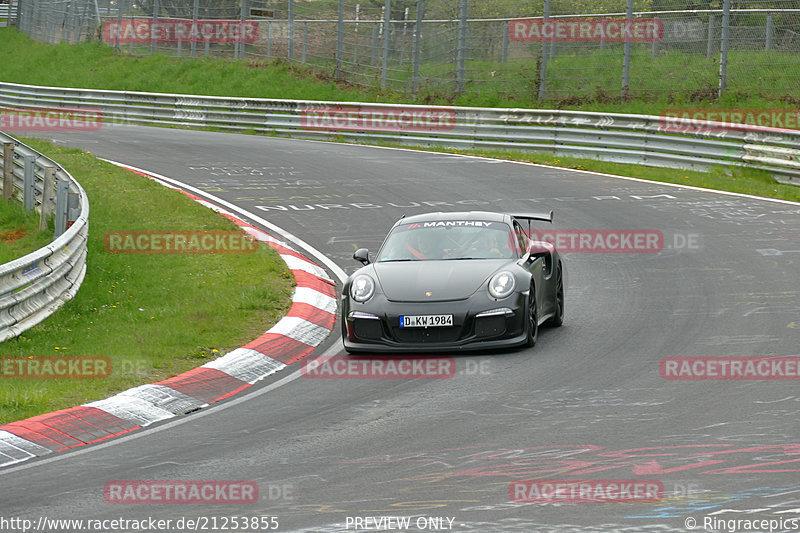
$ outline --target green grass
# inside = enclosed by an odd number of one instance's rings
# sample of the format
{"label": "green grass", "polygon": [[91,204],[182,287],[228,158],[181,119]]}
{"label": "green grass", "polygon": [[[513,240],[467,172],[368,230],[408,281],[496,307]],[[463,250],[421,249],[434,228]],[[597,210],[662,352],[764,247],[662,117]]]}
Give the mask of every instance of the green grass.
{"label": "green grass", "polygon": [[39,232],[40,215],[34,211],[26,212],[21,203],[13,199],[8,201],[0,200],[0,264],[14,260],[47,245],[52,241],[54,229],[52,218],[49,222],[47,229]]}
{"label": "green grass", "polygon": [[86,276],[76,297],[43,323],[0,345],[0,356],[110,356],[113,373],[106,379],[59,380],[3,379],[0,388],[0,424],[101,398],[142,383],[160,380],[197,366],[251,340],[265,331],[287,311],[294,279],[276,252],[263,245],[256,253],[222,254],[108,254],[104,248],[104,235],[110,231],[149,230],[236,230],[231,222],[181,194],[76,150],[56,147],[35,139],[26,139],[26,143],[62,164],[82,184],[90,198],[91,219]]}
{"label": "green grass", "polygon": [[[716,99],[718,60],[706,60],[703,54],[688,54],[678,51],[663,51],[655,59],[639,44],[632,61],[630,98],[620,97],[622,65],[621,53],[610,49],[574,56],[557,54],[548,71],[547,86],[552,99],[537,101],[538,71],[535,59],[511,59],[505,64],[475,60],[466,62],[468,84],[463,94],[455,95],[454,68],[453,64],[423,63],[421,67],[422,87],[416,101],[404,92],[378,89],[375,70],[364,70],[361,80],[369,80],[373,87],[360,87],[334,81],[330,75],[332,62],[321,61],[316,69],[279,60],[256,60],[238,61],[200,57],[195,59],[167,57],[161,54],[130,57],[104,44],[96,42],[50,45],[31,40],[13,28],[0,28],[0,46],[8,59],[0,72],[2,81],[40,85],[185,94],[340,101],[401,102],[488,107],[552,108],[652,114],[678,107],[708,107],[795,108],[800,100],[800,84],[786,73],[800,72],[800,55],[783,53],[731,52],[729,62],[729,92],[721,99]],[[408,85],[411,75],[410,66],[391,74],[403,88]],[[679,92],[693,84],[701,88],[690,92]],[[146,54],[150,49],[136,49]]]}
{"label": "green grass", "polygon": [[0,72],[0,79],[7,82],[55,86],[170,93],[326,100],[358,100],[364,96],[355,88],[340,86],[319,76],[311,75],[306,69],[284,65],[281,61],[258,62],[236,61],[201,58],[193,59],[174,59],[161,55],[134,57],[116,54],[111,47],[95,42],[85,42],[78,45],[59,44],[51,45],[33,41],[12,28],[0,28],[0,46],[6,59]]}

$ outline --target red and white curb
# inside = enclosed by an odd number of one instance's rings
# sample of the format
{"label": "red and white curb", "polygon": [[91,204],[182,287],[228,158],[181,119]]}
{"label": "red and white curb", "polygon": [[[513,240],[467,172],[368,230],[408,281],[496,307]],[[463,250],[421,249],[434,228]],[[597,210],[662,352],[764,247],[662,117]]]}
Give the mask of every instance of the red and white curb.
{"label": "red and white curb", "polygon": [[329,335],[335,324],[337,307],[335,285],[324,269],[287,244],[214,204],[145,173],[124,165],[119,165],[181,192],[228,218],[257,240],[267,244],[278,252],[296,278],[296,288],[292,297],[292,305],[286,316],[261,336],[247,344],[199,367],[160,382],[134,387],[109,398],[7,424],[0,427],[0,468],[36,457],[113,438],[158,422],[202,408],[231,396],[308,355]]}

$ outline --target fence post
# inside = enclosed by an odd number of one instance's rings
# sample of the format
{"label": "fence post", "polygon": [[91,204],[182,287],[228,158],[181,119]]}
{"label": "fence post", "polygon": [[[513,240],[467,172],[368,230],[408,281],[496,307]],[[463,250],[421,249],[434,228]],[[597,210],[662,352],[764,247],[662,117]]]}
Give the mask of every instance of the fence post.
{"label": "fence post", "polygon": [[90,40],[93,40],[96,33],[96,29],[102,26],[102,21],[99,7],[98,0],[94,0],[95,16],[96,24],[89,23],[90,35]]}
{"label": "fence post", "polygon": [[458,31],[457,66],[457,93],[463,92],[465,83],[465,68],[466,44],[468,0],[460,0]]}
{"label": "fence post", "polygon": [[502,63],[506,63],[508,58],[508,51],[510,42],[509,33],[509,22],[507,21],[503,24],[504,29],[502,49],[502,57],[501,59]]}
{"label": "fence post", "polygon": [[55,192],[54,187],[55,175],[56,167],[46,167],[44,174],[44,181],[41,206],[39,231],[45,231],[47,228],[47,220],[53,209],[53,201]]}
{"label": "fence post", "polygon": [[731,0],[724,0],[723,5],[722,33],[721,46],[720,68],[719,75],[719,88],[718,97],[722,96],[727,87],[727,61],[729,41],[728,43],[729,35],[730,13]]}
{"label": "fence post", "polygon": [[266,57],[271,59],[272,55],[272,24],[271,26],[272,21],[267,21],[267,44]]}
{"label": "fence post", "polygon": [[119,32],[121,31],[123,14],[123,7],[125,4],[126,0],[117,0],[117,32],[115,32],[114,43],[114,48],[119,51]]}
{"label": "fence post", "polygon": [[26,212],[32,211],[35,206],[35,165],[36,157],[32,155],[24,155],[24,169],[23,192],[23,205]]}
{"label": "fence post", "polygon": [[14,143],[8,142],[3,143],[3,196],[4,200],[8,200],[12,197],[13,191],[13,174],[14,162],[13,158],[14,150]]}
{"label": "fence post", "polygon": [[[602,33],[601,31],[600,42],[600,51],[604,51],[606,42],[605,39],[605,31],[603,31]],[[604,30],[606,26],[605,22],[605,18],[601,18],[601,24]]]}
{"label": "fence post", "polygon": [[654,31],[653,36],[651,55],[653,59],[657,58],[659,51],[659,44],[657,32]]}
{"label": "fence post", "polygon": [[56,186],[56,200],[55,223],[55,233],[54,237],[57,238],[66,231],[68,203],[69,183],[67,180],[58,179]]}
{"label": "fence post", "polygon": [[[538,97],[539,100],[544,99],[546,92],[546,81],[547,61],[548,45],[546,41],[542,40],[541,43],[541,54],[539,78]],[[543,17],[545,25],[548,22],[550,17],[550,0],[545,0]]]}
{"label": "fence post", "polygon": [[344,0],[338,0],[337,25],[337,33],[335,62],[336,60],[334,77],[338,80],[342,79],[343,54],[344,22]]}
{"label": "fence post", "polygon": [[385,4],[385,8],[383,32],[383,52],[382,63],[381,86],[382,90],[386,88],[388,76],[388,67],[390,44],[390,36],[391,30],[390,26],[391,20],[391,0],[386,0]]}
{"label": "fence post", "polygon": [[293,61],[294,53],[294,0],[288,0],[288,49],[287,53],[289,62]]}
{"label": "fence post", "polygon": [[[131,27],[131,31],[133,32],[135,25],[135,18],[133,6],[132,0],[129,11],[129,15]],[[134,40],[136,39],[131,38],[129,42],[129,54],[133,56],[134,50]]]}
{"label": "fence post", "polygon": [[308,36],[308,22],[303,22],[303,31],[302,54],[302,58],[301,60],[304,65],[307,61]]}
{"label": "fence post", "polygon": [[355,69],[359,64],[358,55],[360,43],[359,36],[360,5],[360,3],[356,3],[355,10],[354,36],[353,53],[353,58],[352,62]]}
{"label": "fence post", "polygon": [[380,22],[373,25],[372,37],[371,56],[371,61],[370,66],[375,67],[377,60],[377,54],[378,42],[380,27]]}
{"label": "fence post", "polygon": [[74,29],[74,43],[80,43],[81,36],[86,13],[88,7],[85,3],[82,11],[79,15],[77,5],[76,8]]}
{"label": "fence post", "polygon": [[713,45],[714,23],[714,13],[709,13],[708,28],[706,59],[711,59],[713,52]]}
{"label": "fence post", "polygon": [[55,31],[54,13],[55,11],[54,4],[53,0],[48,0],[48,6],[46,12],[46,30],[47,38],[45,42],[49,44],[56,44]]}
{"label": "fence post", "polygon": [[424,0],[417,0],[417,7],[416,20],[414,34],[413,62],[412,85],[412,94],[416,99],[419,87],[419,69],[420,63],[421,41],[422,22],[424,7]]}
{"label": "fence post", "polygon": [[773,35],[773,19],[771,13],[767,15],[766,28],[765,50],[769,51],[771,50]]}
{"label": "fence post", "polygon": [[[629,89],[630,58],[631,54],[631,43],[629,39],[625,39],[624,46],[623,74],[622,83],[622,95],[627,97]],[[627,0],[626,15],[626,24],[629,25],[632,23],[633,0]]]}
{"label": "fence post", "polygon": [[[197,27],[199,15],[199,0],[193,0],[193,10],[192,14],[193,22],[193,26]],[[191,57],[194,58],[196,57],[197,45],[196,32],[192,32],[193,36],[191,40]]]}
{"label": "fence post", "polygon": [[[158,22],[160,7],[160,0],[154,0],[153,6],[153,10],[151,28],[156,26]],[[151,43],[151,48],[150,52],[153,56],[156,52],[156,42],[152,35],[156,32],[150,31],[151,35],[150,39]]]}
{"label": "fence post", "polygon": [[[39,34],[39,40],[43,41],[45,40],[46,32],[44,20],[45,15],[43,9],[42,4],[44,0],[36,0],[35,5],[37,16],[36,15],[37,23],[37,27]],[[84,16],[89,7],[87,2],[84,9]]]}
{"label": "fence post", "polygon": [[100,4],[97,3],[97,0],[94,0],[94,10],[95,24],[92,23],[90,18],[89,25],[89,40],[93,41],[97,32],[97,28],[103,28],[103,20],[100,16]]}
{"label": "fence post", "polygon": [[245,24],[249,11],[247,5],[247,0],[241,0],[240,19],[240,25],[237,40],[239,52],[239,56],[238,59],[242,60],[246,60],[246,48],[247,44],[244,38],[244,33]]}
{"label": "fence post", "polygon": [[67,40],[69,44],[74,44],[74,34],[75,32],[74,27],[76,24],[76,13],[77,9],[73,2],[70,2],[67,8],[65,28],[64,29],[67,35]]}

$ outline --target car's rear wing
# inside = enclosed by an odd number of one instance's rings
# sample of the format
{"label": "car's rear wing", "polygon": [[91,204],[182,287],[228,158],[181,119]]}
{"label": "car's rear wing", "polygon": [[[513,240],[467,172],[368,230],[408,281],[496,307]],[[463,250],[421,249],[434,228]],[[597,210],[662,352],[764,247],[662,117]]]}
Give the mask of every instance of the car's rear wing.
{"label": "car's rear wing", "polygon": [[553,223],[553,211],[551,210],[546,213],[528,213],[512,214],[511,216],[516,219],[527,220],[529,221],[534,220],[538,220]]}

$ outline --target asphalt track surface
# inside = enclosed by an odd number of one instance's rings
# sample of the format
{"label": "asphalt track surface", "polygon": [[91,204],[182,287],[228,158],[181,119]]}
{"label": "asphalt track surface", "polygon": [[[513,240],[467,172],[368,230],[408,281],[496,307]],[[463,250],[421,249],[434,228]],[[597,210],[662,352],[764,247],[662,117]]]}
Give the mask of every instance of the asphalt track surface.
{"label": "asphalt track surface", "polygon": [[[541,331],[536,348],[454,356],[458,372],[449,379],[308,379],[289,369],[216,406],[109,442],[49,456],[0,471],[0,518],[86,519],[275,516],[281,531],[354,531],[354,517],[412,517],[408,531],[419,531],[418,517],[441,517],[448,531],[687,531],[686,518],[694,518],[702,532],[705,518],[785,520],[779,531],[800,530],[786,520],[800,518],[800,394],[795,380],[666,381],[658,372],[661,358],[676,356],[786,356],[800,353],[800,206],[556,169],[440,154],[264,137],[129,126],[110,126],[97,132],[49,134],[48,139],[177,179],[241,207],[302,238],[350,273],[359,265],[350,258],[356,246],[376,249],[392,223],[402,215],[436,210],[555,210],[555,228],[661,230],[665,247],[658,253],[568,253],[565,326]],[[114,480],[249,480],[259,484],[259,502],[245,505],[123,505],[104,502],[103,485]],[[509,501],[509,483],[524,480],[657,480],[663,484],[663,499],[657,503],[530,503]],[[335,333],[316,353],[343,353]]]}

